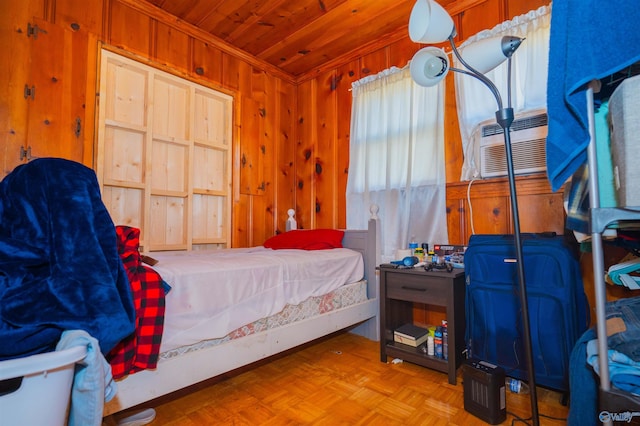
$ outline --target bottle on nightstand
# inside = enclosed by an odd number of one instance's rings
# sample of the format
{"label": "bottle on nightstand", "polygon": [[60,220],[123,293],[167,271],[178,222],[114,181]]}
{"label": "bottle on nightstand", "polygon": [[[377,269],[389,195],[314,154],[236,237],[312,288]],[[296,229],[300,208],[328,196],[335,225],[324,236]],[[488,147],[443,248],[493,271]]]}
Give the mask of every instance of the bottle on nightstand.
{"label": "bottle on nightstand", "polygon": [[427,340],[427,355],[432,356],[434,356],[434,336],[430,335],[428,335]]}
{"label": "bottle on nightstand", "polygon": [[443,356],[443,350],[442,331],[442,327],[438,326],[435,331],[434,338],[434,356],[437,358],[442,358]]}
{"label": "bottle on nightstand", "polygon": [[413,237],[412,235],[411,240],[408,245],[408,247],[411,251],[411,256],[416,256],[415,252],[418,247],[419,247],[414,236]]}

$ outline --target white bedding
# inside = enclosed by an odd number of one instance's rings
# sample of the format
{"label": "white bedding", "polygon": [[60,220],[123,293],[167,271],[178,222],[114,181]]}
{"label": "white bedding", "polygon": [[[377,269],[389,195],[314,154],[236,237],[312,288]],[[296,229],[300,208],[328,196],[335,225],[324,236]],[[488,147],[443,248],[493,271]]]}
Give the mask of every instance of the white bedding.
{"label": "white bedding", "polygon": [[153,257],[160,261],[154,268],[172,288],[166,298],[165,327],[160,351],[164,352],[203,340],[222,337],[241,326],[274,314],[283,309],[286,304],[297,304],[312,296],[325,294],[343,285],[361,280],[364,274],[363,260],[360,253],[346,248],[310,251],[298,250],[274,250],[260,247],[203,251],[179,252],[154,252]]}

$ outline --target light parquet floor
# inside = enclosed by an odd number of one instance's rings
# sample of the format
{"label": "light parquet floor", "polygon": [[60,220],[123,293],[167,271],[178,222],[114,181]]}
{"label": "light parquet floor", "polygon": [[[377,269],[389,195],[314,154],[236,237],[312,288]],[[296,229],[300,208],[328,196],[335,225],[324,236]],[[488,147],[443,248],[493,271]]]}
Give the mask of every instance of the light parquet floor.
{"label": "light parquet floor", "polygon": [[[464,410],[461,368],[456,386],[448,383],[446,374],[405,362],[396,364],[380,362],[378,343],[350,333],[342,333],[208,386],[155,406],[157,415],[152,425],[182,426],[223,425],[440,425],[484,425],[488,424]],[[560,403],[562,394],[538,387],[539,425],[565,425],[568,408]],[[514,420],[514,415],[524,419],[531,415],[529,395],[507,394],[507,419],[502,425],[525,424]],[[544,416],[550,416],[561,420],[555,420]]]}

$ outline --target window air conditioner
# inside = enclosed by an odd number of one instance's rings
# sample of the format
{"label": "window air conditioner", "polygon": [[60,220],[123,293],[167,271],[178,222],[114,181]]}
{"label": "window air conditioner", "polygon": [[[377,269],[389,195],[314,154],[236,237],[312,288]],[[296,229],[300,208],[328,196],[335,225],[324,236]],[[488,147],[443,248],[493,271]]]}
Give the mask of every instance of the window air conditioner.
{"label": "window air conditioner", "polygon": [[[519,115],[515,118],[511,126],[511,143],[514,171],[515,175],[546,171],[546,157],[547,115],[544,110],[537,110],[532,112]],[[508,175],[503,130],[494,120],[492,124],[481,125],[480,144],[480,174],[482,178],[504,176]]]}

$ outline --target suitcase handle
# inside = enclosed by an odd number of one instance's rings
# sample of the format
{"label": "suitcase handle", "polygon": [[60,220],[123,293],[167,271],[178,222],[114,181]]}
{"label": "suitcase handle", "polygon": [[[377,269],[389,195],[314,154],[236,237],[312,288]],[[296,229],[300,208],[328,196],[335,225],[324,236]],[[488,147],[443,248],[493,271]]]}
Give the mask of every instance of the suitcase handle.
{"label": "suitcase handle", "polygon": [[[523,239],[540,238],[555,238],[558,234],[554,231],[544,231],[546,232],[530,233],[522,233],[521,236]],[[511,241],[515,240],[515,234],[500,234],[501,238],[504,240]]]}
{"label": "suitcase handle", "polygon": [[538,235],[544,238],[555,238],[557,235],[555,231],[548,231],[544,232],[541,232],[536,235]]}

